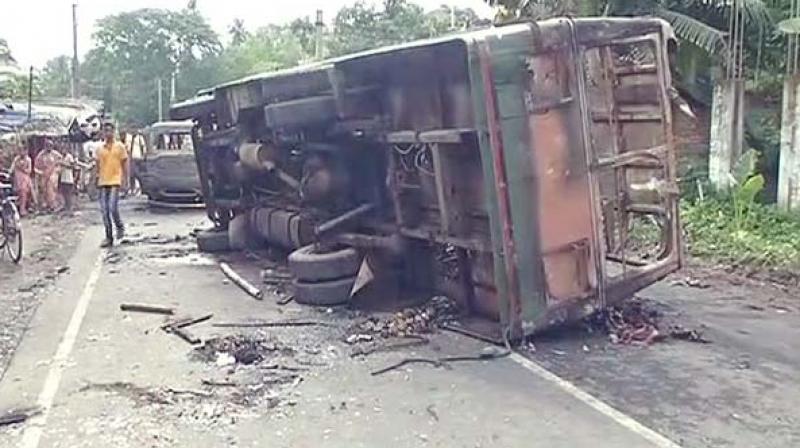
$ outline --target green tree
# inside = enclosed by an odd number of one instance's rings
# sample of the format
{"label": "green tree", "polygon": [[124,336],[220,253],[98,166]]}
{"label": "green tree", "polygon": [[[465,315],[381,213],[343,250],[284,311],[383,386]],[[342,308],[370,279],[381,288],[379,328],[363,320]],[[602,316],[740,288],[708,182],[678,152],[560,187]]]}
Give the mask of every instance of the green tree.
{"label": "green tree", "polygon": [[[520,17],[530,17],[538,19],[567,14],[625,16],[645,16],[650,15],[663,18],[671,24],[679,38],[700,48],[712,55],[722,52],[726,46],[725,40],[733,4],[730,0],[642,0],[638,1],[624,0],[485,0],[489,4],[498,8],[498,13],[501,20]],[[770,9],[764,0],[742,0],[741,5],[743,9],[745,25],[750,35],[757,35],[759,31],[774,25]],[[780,4],[788,0],[779,0]]]}
{"label": "green tree", "polygon": [[[24,71],[19,68],[7,42],[5,39],[0,39],[0,99],[13,99],[18,100],[27,98],[28,94],[28,75],[26,70]],[[34,85],[34,95],[38,95],[35,83]]]}
{"label": "green tree", "polygon": [[298,18],[292,21],[288,26],[291,32],[300,42],[304,52],[310,55],[315,54],[316,36],[316,26],[308,16],[302,18]]}
{"label": "green tree", "polygon": [[244,21],[238,18],[234,19],[233,23],[229,26],[228,31],[231,37],[231,45],[237,46],[243,43],[249,36],[249,34],[244,25]]}
{"label": "green tree", "polygon": [[16,60],[12,57],[11,51],[8,44],[6,40],[0,37],[0,65],[16,65]]}
{"label": "green tree", "polygon": [[67,56],[62,55],[49,60],[41,71],[37,81],[44,96],[49,97],[66,97],[70,95],[71,91],[71,59]]}
{"label": "green tree", "polygon": [[400,43],[422,38],[431,37],[433,33],[426,20],[425,14],[421,7],[403,0],[385,0],[380,8],[359,1],[351,6],[340,9],[335,18],[333,35],[328,44],[328,48],[333,55],[340,55],[381,46]]}
{"label": "green tree", "polygon": [[426,20],[430,27],[432,35],[440,35],[450,32],[467,30],[481,21],[472,8],[460,8],[443,5],[436,9],[426,14]]}
{"label": "green tree", "polygon": [[275,70],[296,65],[310,58],[312,56],[304,50],[301,40],[291,32],[289,27],[276,26],[272,25],[259,29],[239,45],[228,47],[217,61],[221,64],[219,76],[223,82],[256,73]]}
{"label": "green tree", "polygon": [[123,122],[135,125],[145,125],[157,119],[157,80],[162,78],[165,89],[165,98],[168,99],[169,80],[173,73],[178,73],[179,91],[193,91],[202,86],[182,86],[183,70],[193,70],[202,59],[220,53],[221,47],[217,35],[196,9],[187,9],[180,11],[170,11],[158,9],[142,9],[110,16],[99,21],[94,36],[94,48],[88,53],[82,69],[89,95],[113,100],[114,113]]}

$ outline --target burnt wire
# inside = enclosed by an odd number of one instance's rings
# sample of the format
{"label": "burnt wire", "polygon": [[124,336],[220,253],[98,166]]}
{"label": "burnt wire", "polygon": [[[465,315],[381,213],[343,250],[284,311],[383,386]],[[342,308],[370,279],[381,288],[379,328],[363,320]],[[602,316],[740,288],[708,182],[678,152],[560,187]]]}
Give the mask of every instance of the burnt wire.
{"label": "burnt wire", "polygon": [[436,176],[433,170],[428,168],[424,165],[428,164],[432,165],[432,159],[431,150],[429,145],[423,145],[418,151],[414,159],[414,163],[417,170],[420,172],[430,176]]}

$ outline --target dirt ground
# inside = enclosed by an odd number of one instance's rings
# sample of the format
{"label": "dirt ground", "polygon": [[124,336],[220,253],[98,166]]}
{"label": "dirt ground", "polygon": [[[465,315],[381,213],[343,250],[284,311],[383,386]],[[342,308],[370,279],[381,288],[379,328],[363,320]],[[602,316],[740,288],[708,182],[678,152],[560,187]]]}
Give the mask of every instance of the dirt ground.
{"label": "dirt ground", "polygon": [[[2,309],[4,378],[0,381],[0,411],[39,404],[46,411],[26,423],[0,427],[0,447],[215,446],[351,446],[732,447],[800,447],[800,346],[800,297],[796,289],[732,275],[712,267],[693,267],[640,292],[637,299],[675,325],[700,330],[706,343],[670,339],[650,345],[614,344],[607,334],[581,326],[553,331],[524,345],[522,355],[502,356],[502,349],[446,332],[424,333],[421,338],[381,338],[393,315],[381,314],[371,320],[364,312],[345,308],[314,308],[283,302],[285,295],[260,281],[263,269],[282,270],[262,253],[211,256],[197,252],[192,231],[206,225],[202,212],[156,212],[135,201],[126,201],[123,213],[129,223],[128,241],[108,252],[98,249],[101,232],[91,203],[77,218],[39,217],[25,223],[27,233],[35,236],[21,268],[0,261]],[[223,259],[267,292],[263,301],[255,301],[226,280],[216,264]],[[205,343],[194,346],[161,328],[166,320],[214,314],[210,319],[186,329]],[[121,303],[142,302],[175,308],[173,317],[120,312]],[[452,356],[485,359],[408,365],[380,374],[372,374],[410,357],[434,360]],[[272,328],[220,327],[226,323],[251,323],[261,321],[295,322],[298,326]],[[428,314],[447,312],[446,306],[423,310]]]}
{"label": "dirt ground", "polygon": [[42,215],[25,218],[23,222],[25,261],[19,265],[15,265],[9,260],[4,251],[0,259],[0,322],[0,380],[11,358],[39,304],[52,289],[54,283],[58,277],[68,272],[69,268],[68,261],[82,237],[85,227],[91,220],[87,214],[81,212],[73,216],[57,215]]}

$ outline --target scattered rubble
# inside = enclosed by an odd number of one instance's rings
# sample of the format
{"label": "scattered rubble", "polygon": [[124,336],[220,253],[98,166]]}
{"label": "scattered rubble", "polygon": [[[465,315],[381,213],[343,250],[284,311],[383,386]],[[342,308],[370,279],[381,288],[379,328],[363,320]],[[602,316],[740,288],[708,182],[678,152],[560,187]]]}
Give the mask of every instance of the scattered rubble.
{"label": "scattered rubble", "polygon": [[195,353],[204,361],[217,363],[220,357],[231,356],[236,363],[245,365],[256,364],[279,355],[291,355],[295,352],[292,347],[285,346],[275,339],[260,335],[231,335],[223,337],[209,339],[202,346],[195,349]]}
{"label": "scattered rubble", "polygon": [[[444,324],[454,320],[457,315],[457,307],[449,298],[442,296],[436,296],[420,307],[407,308],[388,317],[384,318],[372,316],[353,325],[348,331],[345,340],[349,343],[369,341],[368,336],[385,338],[396,337],[404,337],[429,333],[434,331]],[[353,342],[348,341],[353,338]]]}
{"label": "scattered rubble", "polygon": [[639,299],[632,299],[619,306],[611,307],[588,318],[585,322],[589,331],[601,331],[607,334],[611,342],[615,344],[646,345],[663,341],[670,338],[692,342],[709,343],[710,341],[703,337],[703,329],[688,329],[678,324],[665,323],[662,314],[654,308],[647,306],[645,302]]}
{"label": "scattered rubble", "polygon": [[689,276],[687,276],[680,279],[675,280],[669,283],[672,286],[681,286],[693,288],[705,289],[710,288],[710,284],[696,278]]}

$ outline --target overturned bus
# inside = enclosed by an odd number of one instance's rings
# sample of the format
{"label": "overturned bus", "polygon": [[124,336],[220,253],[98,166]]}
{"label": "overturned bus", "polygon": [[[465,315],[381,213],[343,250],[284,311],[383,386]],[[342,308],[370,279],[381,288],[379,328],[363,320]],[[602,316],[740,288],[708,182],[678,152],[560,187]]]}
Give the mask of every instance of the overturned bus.
{"label": "overturned bus", "polygon": [[337,303],[348,298],[361,263],[365,256],[377,280],[390,278],[404,290],[441,291],[478,319],[464,319],[495,339],[524,336],[565,321],[577,319],[628,296],[679,268],[682,261],[671,115],[669,57],[671,29],[660,19],[564,19],[503,26],[364,52],[296,68],[258,75],[218,86],[171,108],[171,119],[194,119],[195,152],[208,214],[220,229],[243,227],[263,243],[288,250],[299,303]]}

